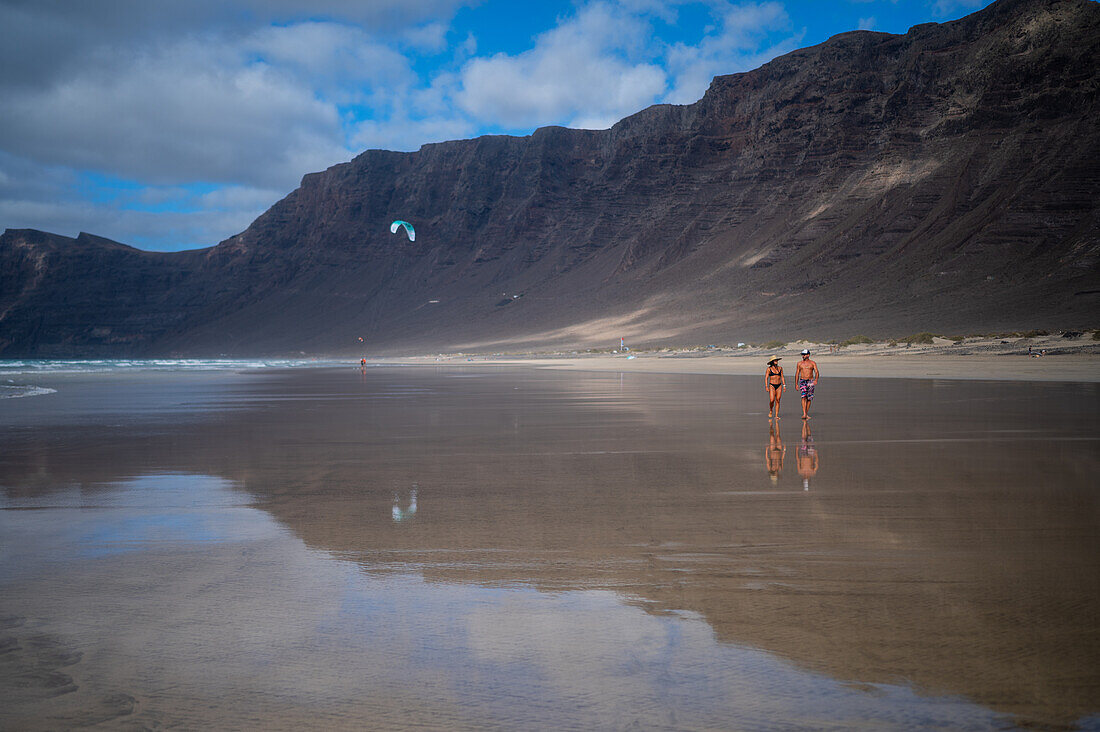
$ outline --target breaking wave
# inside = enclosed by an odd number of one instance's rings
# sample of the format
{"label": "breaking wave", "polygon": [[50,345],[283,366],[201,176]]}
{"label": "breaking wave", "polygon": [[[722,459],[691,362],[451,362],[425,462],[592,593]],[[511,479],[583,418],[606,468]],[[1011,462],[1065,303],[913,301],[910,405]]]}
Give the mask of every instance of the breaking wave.
{"label": "breaking wave", "polygon": [[55,389],[30,385],[15,385],[7,384],[5,385],[0,385],[0,399],[14,398],[34,396],[56,393]]}
{"label": "breaking wave", "polygon": [[297,359],[124,359],[78,360],[27,359],[23,360],[0,360],[0,375],[7,376],[25,374],[52,373],[86,373],[137,370],[162,370],[166,371],[185,370],[194,371],[316,367],[321,366],[348,366],[351,361]]}

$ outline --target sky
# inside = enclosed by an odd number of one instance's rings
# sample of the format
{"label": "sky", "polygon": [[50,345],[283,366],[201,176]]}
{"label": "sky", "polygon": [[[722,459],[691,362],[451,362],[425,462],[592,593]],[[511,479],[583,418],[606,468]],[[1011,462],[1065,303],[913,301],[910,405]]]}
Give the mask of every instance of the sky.
{"label": "sky", "polygon": [[952,20],[986,6],[991,0],[700,0],[509,0],[0,0],[0,228],[34,228],[73,237],[81,230],[145,249],[176,250],[210,246],[245,229],[258,215],[298,186],[303,175],[346,161],[369,148],[413,151],[426,143],[491,134],[525,135],[546,124],[601,129],[654,103],[691,104],[704,94],[713,76],[750,70],[784,53],[856,28],[902,34],[914,24]]}

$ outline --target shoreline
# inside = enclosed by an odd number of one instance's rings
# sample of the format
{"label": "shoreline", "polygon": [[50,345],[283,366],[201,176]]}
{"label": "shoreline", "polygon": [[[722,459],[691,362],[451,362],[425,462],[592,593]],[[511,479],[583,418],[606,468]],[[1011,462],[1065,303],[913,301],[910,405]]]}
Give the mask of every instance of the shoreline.
{"label": "shoreline", "polygon": [[[1100,383],[1100,353],[1050,355],[1043,357],[932,353],[905,355],[886,355],[875,353],[829,354],[811,356],[818,364],[824,381],[830,378],[891,378]],[[399,358],[368,359],[368,363],[381,365],[524,366],[559,370],[675,374],[762,376],[768,354],[682,353],[669,354],[637,353],[633,354],[533,354],[529,356],[440,355]],[[793,367],[800,358],[799,354],[782,353],[782,359],[788,367],[788,388],[793,388]]]}
{"label": "shoreline", "polygon": [[[527,366],[557,370],[675,374],[762,376],[767,359],[778,355],[788,369],[788,388],[793,387],[793,368],[800,359],[799,352],[806,347],[820,367],[822,378],[887,378],[1100,383],[1100,341],[1081,333],[1071,338],[1058,335],[1004,337],[984,336],[949,338],[930,335],[921,343],[900,344],[896,341],[848,343],[841,347],[802,340],[791,343],[770,343],[763,346],[703,346],[638,350],[590,349],[484,353],[457,352],[392,356],[364,356],[369,364],[379,366]],[[363,356],[346,354],[341,356],[325,355],[271,356],[232,359],[225,355],[209,359],[25,359],[0,360],[0,376],[6,377],[7,387],[26,389],[29,385],[14,382],[44,377],[105,371],[117,374],[132,372],[223,371],[268,371],[286,368],[341,368],[358,365]],[[1046,355],[1029,358],[1029,349]]]}
{"label": "shoreline", "polygon": [[[585,351],[565,349],[519,353],[441,353],[430,355],[367,359],[374,364],[481,364],[524,365],[563,370],[718,375],[762,375],[768,358],[779,356],[788,368],[788,387],[793,387],[793,367],[800,359],[800,350],[808,349],[821,370],[822,378],[910,378],[1050,382],[1100,382],[1100,342],[1095,332],[1057,333],[1026,333],[944,338],[927,332],[907,341],[856,339],[841,345],[801,340],[787,343],[773,342],[762,345],[704,346],[639,350],[593,349]],[[1044,355],[1032,358],[1028,351]]]}

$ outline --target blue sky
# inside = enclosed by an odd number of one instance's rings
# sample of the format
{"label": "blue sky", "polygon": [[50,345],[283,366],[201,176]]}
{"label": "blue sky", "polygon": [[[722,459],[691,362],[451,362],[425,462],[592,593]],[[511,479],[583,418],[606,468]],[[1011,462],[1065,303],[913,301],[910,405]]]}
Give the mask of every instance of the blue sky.
{"label": "blue sky", "polygon": [[424,143],[495,133],[524,135],[546,124],[602,129],[652,103],[692,103],[702,95],[714,75],[750,70],[781,54],[857,28],[902,34],[915,23],[951,21],[988,4],[990,0],[865,0],[741,2],[726,0],[585,0],[519,3],[496,0],[235,0],[0,0],[0,93],[5,101],[0,118],[0,228],[38,228],[72,237],[82,230],[146,249],[173,250],[212,245],[246,228],[256,216],[296,187],[302,175],[344,161],[369,148],[414,150]]}

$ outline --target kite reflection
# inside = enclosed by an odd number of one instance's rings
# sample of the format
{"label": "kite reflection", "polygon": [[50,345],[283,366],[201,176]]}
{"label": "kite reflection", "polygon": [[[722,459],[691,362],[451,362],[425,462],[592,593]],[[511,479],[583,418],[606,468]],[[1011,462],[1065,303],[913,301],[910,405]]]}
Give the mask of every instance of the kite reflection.
{"label": "kite reflection", "polygon": [[417,500],[418,484],[414,484],[409,493],[409,499],[406,508],[402,511],[400,499],[398,493],[394,493],[392,508],[392,519],[395,523],[410,520],[415,516],[417,509]]}

